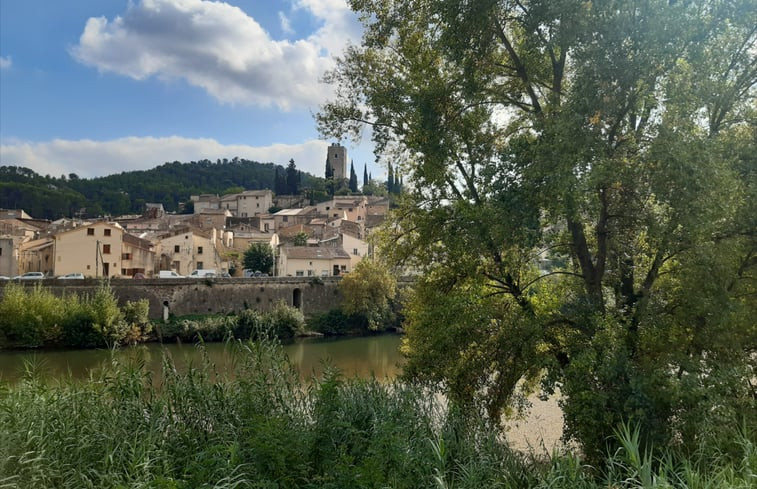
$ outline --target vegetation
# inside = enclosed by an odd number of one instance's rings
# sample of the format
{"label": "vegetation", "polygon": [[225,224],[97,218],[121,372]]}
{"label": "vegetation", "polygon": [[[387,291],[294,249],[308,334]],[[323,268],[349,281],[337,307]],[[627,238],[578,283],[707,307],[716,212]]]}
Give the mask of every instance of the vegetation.
{"label": "vegetation", "polygon": [[42,346],[101,347],[135,343],[147,339],[152,327],[147,317],[148,305],[147,300],[126,303],[123,309],[119,308],[115,296],[107,284],[100,284],[93,296],[70,294],[59,298],[39,285],[29,288],[13,283],[7,283],[0,304],[0,348],[33,348]]}
{"label": "vegetation", "polygon": [[120,309],[117,300],[107,283],[101,284],[92,296],[71,294],[59,297],[39,285],[28,288],[15,283],[7,283],[0,301],[0,349],[51,347],[90,348],[134,344],[151,340],[172,341],[177,339],[185,342],[208,341],[222,341],[231,338],[244,340],[266,338],[287,339],[302,335],[305,330],[305,320],[302,311],[279,302],[269,311],[244,310],[238,314],[173,317],[166,323],[153,324],[148,318],[149,306],[147,299],[134,302],[128,301]]}
{"label": "vegetation", "polygon": [[[286,186],[291,178],[296,194],[300,186],[308,188],[313,195],[325,197],[325,184],[323,179],[297,171],[290,177],[290,169],[270,163],[265,164],[238,158],[215,161],[205,160],[187,163],[173,162],[164,164],[150,170],[125,172],[104,177],[85,179],[73,174],[57,177],[37,175],[34,171],[18,166],[0,166],[0,208],[23,209],[34,218],[53,219],[76,216],[91,217],[106,215],[139,214],[145,211],[145,203],[161,203],[167,211],[192,211],[187,205],[191,195],[231,193],[243,189],[255,190],[276,188],[275,176],[280,173]],[[287,187],[283,193],[292,192]]]}
{"label": "vegetation", "polygon": [[596,467],[584,466],[576,456],[556,454],[545,463],[509,450],[500,427],[478,418],[461,417],[461,412],[443,407],[427,389],[403,383],[381,383],[375,380],[344,380],[334,369],[304,387],[279,347],[268,342],[229,345],[235,367],[226,375],[207,362],[180,372],[165,358],[161,384],[154,382],[137,348],[131,360],[107,365],[88,382],[65,381],[51,386],[42,381],[40,365],[28,364],[26,377],[15,387],[4,386],[0,399],[0,486],[11,488],[51,487],[146,488],[181,489],[195,487],[236,488],[399,488],[595,488],[603,487],[688,488],[751,488],[757,465],[757,447],[742,435],[738,452],[731,454],[702,451],[687,459],[670,450],[659,460],[642,452],[637,431],[630,429],[619,432],[619,451],[610,454],[607,465]]}
{"label": "vegetation", "polygon": [[265,273],[271,274],[274,264],[274,258],[273,251],[270,245],[266,243],[257,242],[255,243],[251,243],[248,249],[244,252],[243,263],[245,268],[254,271],[259,271]]}
{"label": "vegetation", "polygon": [[307,325],[312,330],[327,335],[366,334],[384,331],[398,327],[400,323],[399,304],[396,299],[397,287],[396,280],[389,270],[381,263],[371,260],[363,260],[348,274],[343,277],[339,284],[339,289],[342,296],[341,305],[321,314],[315,314],[308,318]]}
{"label": "vegetation", "polygon": [[317,118],[324,135],[358,134],[363,125],[370,123],[378,154],[390,155],[406,186],[385,239],[384,256],[422,272],[406,308],[407,376],[442,384],[451,398],[472,412],[485,408],[493,420],[541,384],[545,396],[560,387],[568,437],[581,442],[583,452],[594,462],[623,447],[611,432],[625,420],[638,426],[641,448],[677,446],[693,452],[710,432],[735,440],[739,424],[756,413],[757,331],[757,234],[757,150],[754,139],[757,23],[753,1],[522,1],[405,0],[401,1],[351,1],[366,26],[362,45],[351,47],[327,78],[338,86],[339,99],[325,105]]}

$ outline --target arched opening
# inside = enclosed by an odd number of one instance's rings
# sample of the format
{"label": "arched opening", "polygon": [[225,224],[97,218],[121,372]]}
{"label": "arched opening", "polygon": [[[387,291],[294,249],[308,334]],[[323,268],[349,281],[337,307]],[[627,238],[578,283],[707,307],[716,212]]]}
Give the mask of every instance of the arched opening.
{"label": "arched opening", "polygon": [[301,289],[297,288],[293,290],[292,306],[298,309],[301,309],[302,305],[302,293]]}

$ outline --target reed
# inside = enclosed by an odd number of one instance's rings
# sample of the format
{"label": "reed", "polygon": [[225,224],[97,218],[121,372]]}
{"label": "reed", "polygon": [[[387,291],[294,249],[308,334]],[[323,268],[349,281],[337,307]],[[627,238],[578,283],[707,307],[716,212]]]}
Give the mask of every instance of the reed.
{"label": "reed", "polygon": [[0,385],[0,488],[187,488],[204,487],[227,488],[474,488],[713,487],[754,487],[757,461],[753,432],[742,431],[741,450],[736,456],[707,449],[684,459],[671,452],[641,453],[637,432],[628,427],[618,432],[622,448],[609,456],[605,467],[587,467],[576,454],[556,454],[546,462],[509,450],[500,428],[440,404],[429,387],[399,383],[343,378],[338,371],[329,368],[322,377],[304,385],[276,342],[227,343],[233,359],[230,373],[219,372],[208,358],[180,374],[166,355],[162,383],[153,381],[137,348],[129,360],[112,361],[86,382],[70,379],[51,384],[43,382],[39,364],[27,364],[25,379],[12,387]]}

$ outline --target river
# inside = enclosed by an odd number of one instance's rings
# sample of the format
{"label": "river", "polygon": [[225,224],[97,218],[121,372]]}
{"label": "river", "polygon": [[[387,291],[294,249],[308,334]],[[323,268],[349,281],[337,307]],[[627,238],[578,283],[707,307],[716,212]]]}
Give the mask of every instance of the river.
{"label": "river", "polygon": [[[121,361],[137,353],[146,363],[148,368],[156,375],[160,374],[163,354],[170,355],[178,369],[183,370],[189,365],[200,365],[203,353],[201,349],[192,344],[165,344],[149,343],[143,345],[115,350],[61,350],[0,352],[0,380],[13,384],[20,379],[27,364],[35,364],[42,372],[43,377],[53,380],[65,378],[70,374],[74,379],[87,379],[92,371],[110,360],[112,356]],[[345,376],[366,378],[373,374],[377,379],[394,378],[401,372],[402,357],[399,352],[400,335],[384,334],[364,337],[300,339],[283,346],[283,350],[304,379],[313,375],[320,376],[326,363],[339,369]],[[222,343],[208,343],[203,347],[208,358],[221,373],[227,370],[231,361],[228,346]]]}

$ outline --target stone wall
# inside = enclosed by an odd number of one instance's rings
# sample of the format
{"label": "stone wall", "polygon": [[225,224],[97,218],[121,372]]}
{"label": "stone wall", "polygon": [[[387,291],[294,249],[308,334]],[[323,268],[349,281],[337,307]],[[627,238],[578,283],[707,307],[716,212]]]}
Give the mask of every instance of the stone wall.
{"label": "stone wall", "polygon": [[[246,309],[269,310],[278,300],[299,308],[307,315],[327,311],[338,306],[341,300],[338,285],[340,277],[315,278],[271,277],[245,279],[239,278],[185,279],[111,280],[110,284],[120,303],[145,299],[149,299],[151,319],[162,318],[166,307],[169,313],[179,316],[193,314],[203,314],[236,312]],[[98,280],[63,280],[52,279],[43,281],[43,285],[57,295],[69,293],[92,294],[98,285]],[[33,287],[37,281],[20,282],[27,287]],[[0,281],[0,296],[5,285]]]}

